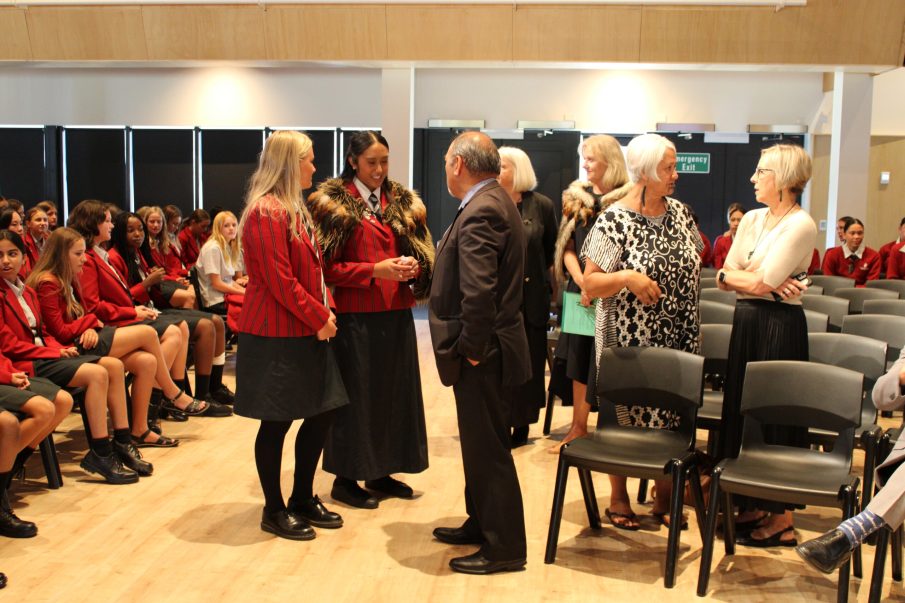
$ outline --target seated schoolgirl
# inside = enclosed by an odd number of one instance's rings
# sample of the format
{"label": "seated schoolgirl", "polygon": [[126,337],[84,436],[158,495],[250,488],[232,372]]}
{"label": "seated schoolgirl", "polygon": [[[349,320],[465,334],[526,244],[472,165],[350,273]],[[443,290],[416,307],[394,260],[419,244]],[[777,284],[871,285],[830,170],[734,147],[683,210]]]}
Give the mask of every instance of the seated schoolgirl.
{"label": "seated schoolgirl", "polygon": [[181,251],[181,258],[184,265],[189,269],[196,263],[201,247],[207,240],[211,223],[210,215],[203,209],[197,209],[186,218],[178,235],[178,240]]}
{"label": "seated schoolgirl", "polygon": [[[25,230],[23,224],[22,214],[18,211],[12,208],[8,208],[0,211],[0,230],[8,230],[16,233],[21,237],[25,237]],[[24,280],[30,272],[32,267],[32,264],[27,255],[23,258],[21,271],[19,277]]]}
{"label": "seated schoolgirl", "polygon": [[[153,470],[152,465],[142,459],[139,452],[132,443],[127,415],[123,364],[118,359],[93,355],[81,355],[76,348],[63,346],[45,331],[36,293],[18,278],[24,255],[24,243],[19,235],[10,231],[0,231],[0,325],[0,351],[11,359],[18,371],[47,379],[61,387],[80,387],[85,389],[84,404],[88,422],[89,451],[80,464],[87,471],[100,474],[111,484],[137,483],[139,475],[150,476]],[[112,446],[108,435],[107,416],[108,407],[114,429],[114,437]]]}
{"label": "seated schoolgirl", "polygon": [[211,236],[201,249],[196,267],[201,291],[202,307],[219,314],[225,314],[227,310],[227,295],[244,296],[248,280],[244,273],[244,266],[237,238],[238,222],[234,214],[229,211],[221,211],[214,217]]}
{"label": "seated schoolgirl", "polygon": [[194,290],[188,278],[188,272],[182,263],[178,253],[170,243],[169,236],[164,224],[164,211],[155,206],[148,206],[138,209],[136,213],[143,224],[146,236],[139,250],[142,269],[150,274],[157,266],[164,270],[164,276],[152,292],[152,298],[158,307],[191,309],[197,307]]}

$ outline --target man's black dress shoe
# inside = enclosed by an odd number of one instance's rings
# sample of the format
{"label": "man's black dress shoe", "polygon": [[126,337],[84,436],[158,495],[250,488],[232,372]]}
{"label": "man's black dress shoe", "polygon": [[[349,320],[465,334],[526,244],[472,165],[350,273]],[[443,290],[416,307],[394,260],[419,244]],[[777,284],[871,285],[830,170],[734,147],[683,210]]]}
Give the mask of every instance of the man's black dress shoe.
{"label": "man's black dress shoe", "polygon": [[30,538],[37,535],[37,526],[32,522],[22,520],[10,511],[0,509],[0,535],[15,538]]}
{"label": "man's black dress shoe", "polygon": [[295,514],[287,510],[283,510],[273,513],[269,513],[265,510],[262,514],[261,529],[266,532],[272,533],[280,537],[292,540],[306,541],[314,539],[316,534],[313,528],[303,519]]}
{"label": "man's black dress shoe", "polygon": [[141,454],[132,442],[124,443],[113,441],[112,446],[115,455],[124,466],[132,470],[140,476],[145,477],[152,475],[153,471],[153,465],[143,459]]}
{"label": "man's black dress shoe", "polygon": [[90,450],[83,459],[80,464],[83,469],[91,473],[100,474],[109,483],[118,485],[136,483],[139,479],[139,475],[130,469],[124,468],[119,459],[113,453],[105,457],[97,454],[92,450]]}
{"label": "man's black dress shoe", "polygon": [[452,545],[479,545],[483,544],[483,537],[479,534],[474,534],[461,527],[450,528],[444,527],[438,527],[433,530],[433,536],[438,540],[444,543]]}
{"label": "man's black dress shoe", "polygon": [[290,512],[301,517],[311,525],[318,528],[333,529],[339,528],[343,526],[343,519],[339,514],[329,511],[323,504],[317,495],[309,499],[299,502],[290,500],[288,507]]}
{"label": "man's black dress shoe", "polygon": [[828,575],[836,570],[850,558],[852,551],[850,542],[843,532],[837,528],[816,538],[801,544],[795,548],[797,554],[814,568]]}
{"label": "man's black dress shoe", "polygon": [[412,498],[413,494],[413,489],[404,483],[389,476],[385,476],[376,480],[370,480],[365,482],[365,487],[388,496],[406,499]]}
{"label": "man's black dress shoe", "polygon": [[363,489],[354,481],[343,478],[336,478],[331,491],[331,497],[335,500],[356,508],[371,509],[376,509],[379,505],[378,500],[367,491]]}
{"label": "man's black dress shoe", "polygon": [[500,572],[515,571],[519,571],[523,570],[526,563],[526,559],[506,560],[495,561],[485,558],[482,552],[479,551],[471,555],[455,558],[449,561],[450,568],[454,571],[467,574],[484,575]]}

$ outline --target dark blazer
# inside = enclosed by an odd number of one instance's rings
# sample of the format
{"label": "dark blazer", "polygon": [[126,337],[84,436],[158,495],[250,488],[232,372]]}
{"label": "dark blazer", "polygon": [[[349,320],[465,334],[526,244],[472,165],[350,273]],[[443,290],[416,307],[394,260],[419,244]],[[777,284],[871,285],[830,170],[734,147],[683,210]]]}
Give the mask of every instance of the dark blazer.
{"label": "dark blazer", "polygon": [[[239,332],[268,337],[298,337],[315,335],[327,322],[330,312],[322,297],[321,286],[323,270],[316,238],[312,242],[302,226],[299,237],[291,236],[289,216],[275,199],[265,198],[261,206],[251,211],[245,219],[242,232],[243,256],[249,280],[238,325]],[[333,303],[328,290],[328,305]],[[266,207],[266,216],[261,210]]]}
{"label": "dark blazer", "polygon": [[459,212],[438,246],[429,300],[429,322],[439,375],[444,385],[454,385],[458,380],[462,362],[467,362],[466,358],[483,361],[495,353],[501,354],[502,384],[509,386],[520,385],[530,378],[529,352],[521,312],[523,291],[525,236],[518,210],[498,183],[491,182],[478,191],[463,210]]}
{"label": "dark blazer", "polygon": [[557,235],[559,227],[552,200],[538,192],[528,191],[522,194],[522,202],[518,205],[526,238],[526,251],[523,296],[524,318],[529,325],[536,327],[546,327],[549,317],[551,291],[549,280],[549,270],[553,263]]}

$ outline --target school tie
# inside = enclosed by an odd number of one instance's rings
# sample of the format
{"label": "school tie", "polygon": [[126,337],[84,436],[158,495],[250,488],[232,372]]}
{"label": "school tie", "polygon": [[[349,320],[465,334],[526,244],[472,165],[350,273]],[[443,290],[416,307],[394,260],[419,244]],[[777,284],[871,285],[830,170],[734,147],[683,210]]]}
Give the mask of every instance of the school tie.
{"label": "school tie", "polygon": [[368,199],[369,206],[372,213],[378,220],[382,219],[381,208],[379,200],[374,193],[371,193]]}

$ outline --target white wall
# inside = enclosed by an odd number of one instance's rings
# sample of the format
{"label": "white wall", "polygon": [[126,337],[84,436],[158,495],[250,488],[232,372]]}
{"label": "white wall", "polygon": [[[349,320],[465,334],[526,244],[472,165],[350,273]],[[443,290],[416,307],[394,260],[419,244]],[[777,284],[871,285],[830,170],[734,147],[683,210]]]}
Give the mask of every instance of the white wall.
{"label": "white wall", "polygon": [[871,134],[875,136],[905,136],[905,112],[903,108],[905,104],[905,68],[899,68],[874,77]]}

